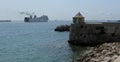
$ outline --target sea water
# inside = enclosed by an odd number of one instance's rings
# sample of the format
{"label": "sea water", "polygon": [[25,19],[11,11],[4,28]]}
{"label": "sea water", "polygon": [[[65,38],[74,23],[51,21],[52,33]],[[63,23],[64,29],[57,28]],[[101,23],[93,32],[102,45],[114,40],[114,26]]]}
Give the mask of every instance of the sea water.
{"label": "sea water", "polygon": [[69,21],[50,21],[52,22],[47,22],[33,23],[15,22],[1,22],[0,25],[0,62],[69,62],[73,59],[77,57],[81,56],[81,54],[83,54],[85,49],[81,47],[79,47],[73,46],[68,43],[69,36],[69,32],[56,32],[54,31],[55,27],[59,25],[63,25],[67,24],[69,25],[73,22]]}

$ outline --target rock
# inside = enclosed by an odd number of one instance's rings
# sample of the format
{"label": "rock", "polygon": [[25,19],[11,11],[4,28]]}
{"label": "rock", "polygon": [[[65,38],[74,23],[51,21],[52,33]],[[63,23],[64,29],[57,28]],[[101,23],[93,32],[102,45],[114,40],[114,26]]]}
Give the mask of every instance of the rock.
{"label": "rock", "polygon": [[93,58],[90,60],[97,62],[101,61],[102,60]]}
{"label": "rock", "polygon": [[115,60],[115,59],[119,56],[115,55],[111,58]]}
{"label": "rock", "polygon": [[57,26],[55,29],[55,31],[64,32],[65,31],[69,31],[70,30],[70,26],[68,25],[59,25],[61,26]]}
{"label": "rock", "polygon": [[100,53],[105,54],[106,54],[107,50],[104,50]]}
{"label": "rock", "polygon": [[115,60],[113,61],[115,62],[120,62],[120,56]]}
{"label": "rock", "polygon": [[106,57],[105,56],[104,61],[108,62],[111,58],[110,57]]}
{"label": "rock", "polygon": [[79,58],[75,59],[73,59],[72,62],[81,62],[81,59]]}
{"label": "rock", "polygon": [[[80,62],[88,62],[86,61],[91,62],[111,62],[118,61],[119,62],[120,58],[120,48],[119,50],[120,46],[120,42],[116,42],[112,43],[105,43],[101,45],[98,45],[94,47],[91,47],[90,51],[86,53],[86,54],[82,59],[81,57],[82,61]],[[119,57],[119,58],[118,59],[118,57]]]}

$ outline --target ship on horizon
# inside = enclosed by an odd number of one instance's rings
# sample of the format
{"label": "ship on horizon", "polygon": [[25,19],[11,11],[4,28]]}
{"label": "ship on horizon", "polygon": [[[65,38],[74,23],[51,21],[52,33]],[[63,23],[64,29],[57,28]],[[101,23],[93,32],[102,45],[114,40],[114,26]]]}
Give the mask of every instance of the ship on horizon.
{"label": "ship on horizon", "polygon": [[31,17],[26,17],[24,18],[24,22],[48,22],[48,16],[44,15],[40,16],[42,17],[37,17],[35,14],[34,17],[30,16]]}
{"label": "ship on horizon", "polygon": [[25,14],[29,16],[30,17],[25,17],[24,20],[24,22],[48,22],[49,19],[47,15],[42,15],[41,17],[37,17],[33,12],[32,14],[24,12],[21,12],[21,14]]}
{"label": "ship on horizon", "polygon": [[11,22],[11,20],[0,20],[0,22]]}

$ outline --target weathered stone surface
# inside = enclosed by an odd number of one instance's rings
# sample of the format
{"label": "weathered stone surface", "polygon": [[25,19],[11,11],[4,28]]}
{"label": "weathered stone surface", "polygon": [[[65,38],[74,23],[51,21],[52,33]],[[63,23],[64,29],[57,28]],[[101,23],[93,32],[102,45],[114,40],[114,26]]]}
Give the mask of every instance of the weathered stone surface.
{"label": "weathered stone surface", "polygon": [[55,29],[55,31],[63,32],[64,31],[69,31],[70,30],[70,26],[68,25],[59,25],[61,26],[57,26]]}
{"label": "weathered stone surface", "polygon": [[73,58],[72,62],[81,62],[80,58],[78,58],[74,60]]}
{"label": "weathered stone surface", "polygon": [[[119,57],[120,55],[119,53],[120,53],[120,42],[116,42],[116,43],[105,43],[106,44],[99,45],[95,47],[91,47],[90,50],[86,54],[85,56],[80,59],[80,58],[78,62],[80,61],[80,62],[114,62],[114,61],[117,61],[120,60],[120,57]],[[118,57],[119,57],[119,58]],[[117,58],[118,58],[118,59]],[[77,59],[78,60],[78,59]],[[117,60],[116,60],[117,59]]]}
{"label": "weathered stone surface", "polygon": [[120,62],[120,56],[114,61],[115,62]]}
{"label": "weathered stone surface", "polygon": [[[92,37],[91,38],[89,34],[89,36],[85,35],[88,37],[78,39],[74,40],[76,39],[72,40],[68,40],[69,43],[74,45],[83,46],[95,46],[105,43],[118,42],[120,42],[120,38],[118,37],[111,37],[106,34],[102,35],[97,35],[99,34],[93,35],[91,33]],[[83,35],[84,35],[84,34],[83,33]],[[115,40],[116,40],[116,41],[115,42]]]}

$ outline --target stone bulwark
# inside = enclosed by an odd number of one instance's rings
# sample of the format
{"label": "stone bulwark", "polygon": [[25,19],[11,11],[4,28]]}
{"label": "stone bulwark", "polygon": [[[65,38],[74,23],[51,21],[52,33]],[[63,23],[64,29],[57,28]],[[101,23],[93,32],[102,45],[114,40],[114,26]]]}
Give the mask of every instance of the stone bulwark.
{"label": "stone bulwark", "polygon": [[91,47],[89,51],[87,51],[85,55],[81,58],[77,58],[72,61],[73,62],[120,62],[119,59],[120,61],[120,56],[119,58],[120,54],[120,42],[116,42],[112,43],[105,43],[100,45],[94,46],[96,47]]}
{"label": "stone bulwark", "polygon": [[85,18],[80,12],[76,14],[73,18],[73,22],[70,26],[69,39],[68,41],[70,44],[84,46],[94,46],[105,43],[114,42],[119,42],[120,40],[120,23],[118,22],[95,22],[89,23],[91,22],[85,22]]}

